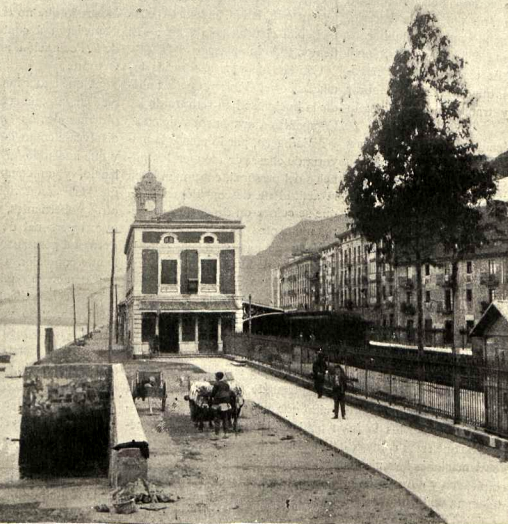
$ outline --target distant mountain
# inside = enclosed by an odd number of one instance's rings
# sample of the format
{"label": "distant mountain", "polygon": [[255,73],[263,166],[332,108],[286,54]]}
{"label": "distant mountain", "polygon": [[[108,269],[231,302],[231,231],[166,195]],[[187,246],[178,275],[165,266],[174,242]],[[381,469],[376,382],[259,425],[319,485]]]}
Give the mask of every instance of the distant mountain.
{"label": "distant mountain", "polygon": [[339,215],[321,220],[305,220],[292,227],[287,228],[277,234],[270,246],[265,250],[255,255],[242,257],[242,289],[245,300],[251,293],[253,302],[270,305],[271,301],[271,270],[287,260],[295,251],[303,251],[312,250],[330,243],[336,240],[335,234],[345,231],[349,220],[345,215]]}
{"label": "distant mountain", "polygon": [[[96,316],[96,325],[102,325],[108,322],[109,316],[109,278],[104,278],[90,284],[83,284],[75,286],[76,308],[76,319],[78,324],[85,325],[88,317],[87,306],[88,297],[90,297],[91,307],[91,326],[93,322],[93,306],[95,302]],[[72,286],[48,292],[41,291],[41,316],[42,324],[49,325],[73,325],[73,311]],[[11,298],[4,300],[0,300],[0,323],[5,323],[35,324],[37,320],[37,305],[35,295],[19,299]],[[120,276],[116,281],[118,292],[118,302],[124,298],[124,279]]]}
{"label": "distant mountain", "polygon": [[495,158],[491,161],[491,165],[495,168],[498,174],[499,178],[508,177],[508,150]]}

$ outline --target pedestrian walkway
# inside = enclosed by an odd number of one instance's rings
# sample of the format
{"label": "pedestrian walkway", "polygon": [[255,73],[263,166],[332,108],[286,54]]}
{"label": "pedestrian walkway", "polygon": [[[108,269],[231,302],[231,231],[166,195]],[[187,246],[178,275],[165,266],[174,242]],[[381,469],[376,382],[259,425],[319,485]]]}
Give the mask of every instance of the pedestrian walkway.
{"label": "pedestrian walkway", "polygon": [[508,524],[508,464],[474,449],[442,437],[432,435],[348,406],[346,420],[332,419],[333,402],[328,398],[317,399],[314,393],[291,383],[247,367],[240,367],[225,359],[209,358],[183,358],[179,361],[195,364],[207,372],[232,372],[244,389],[246,398],[283,417],[296,426],[365,463],[403,485],[435,511],[450,524]]}

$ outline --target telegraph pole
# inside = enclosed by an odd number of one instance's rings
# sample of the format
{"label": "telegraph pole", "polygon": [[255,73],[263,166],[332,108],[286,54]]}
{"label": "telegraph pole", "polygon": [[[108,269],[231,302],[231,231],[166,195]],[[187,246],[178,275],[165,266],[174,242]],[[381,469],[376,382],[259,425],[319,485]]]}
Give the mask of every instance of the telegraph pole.
{"label": "telegraph pole", "polygon": [[113,228],[112,235],[112,266],[111,273],[110,296],[110,303],[109,326],[109,339],[108,348],[109,362],[113,361],[112,360],[113,324],[114,293],[114,286],[115,264],[115,236],[116,232]]}
{"label": "telegraph pole", "polygon": [[249,317],[248,322],[249,336],[251,336],[252,332],[252,297],[250,293],[249,295],[249,311],[248,313]]}
{"label": "telegraph pole", "polygon": [[37,361],[41,360],[41,345],[40,341],[41,333],[41,317],[40,282],[40,245],[38,242],[37,247]]}
{"label": "telegraph pole", "polygon": [[90,297],[88,297],[87,302],[87,336],[89,339],[90,335]]}
{"label": "telegraph pole", "polygon": [[118,343],[119,335],[118,310],[118,293],[117,284],[115,284],[115,339],[117,345]]}
{"label": "telegraph pole", "polygon": [[94,300],[93,307],[93,332],[95,332],[96,328],[96,304]]}
{"label": "telegraph pole", "polygon": [[75,288],[74,283],[72,287],[73,307],[73,327],[74,343],[78,342],[77,341],[76,336],[76,311],[75,292]]}

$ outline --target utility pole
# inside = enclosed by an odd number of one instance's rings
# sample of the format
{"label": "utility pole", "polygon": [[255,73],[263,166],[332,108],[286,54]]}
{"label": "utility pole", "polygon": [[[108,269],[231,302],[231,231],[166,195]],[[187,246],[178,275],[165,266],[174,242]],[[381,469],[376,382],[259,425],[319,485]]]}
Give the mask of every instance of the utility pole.
{"label": "utility pole", "polygon": [[72,287],[73,307],[73,327],[74,343],[78,342],[77,341],[76,336],[76,311],[75,292],[75,288],[74,283]]}
{"label": "utility pole", "polygon": [[249,336],[251,336],[252,332],[252,297],[250,293],[249,295],[249,313],[248,311],[249,318],[248,322]]}
{"label": "utility pole", "polygon": [[96,304],[94,300],[93,307],[93,332],[95,332],[96,328]]}
{"label": "utility pole", "polygon": [[110,304],[109,327],[109,339],[108,348],[109,362],[112,362],[112,351],[113,323],[114,291],[115,260],[115,236],[116,232],[113,228],[112,237],[112,266],[111,273],[110,296]]}
{"label": "utility pole", "polygon": [[38,242],[37,247],[37,361],[41,360],[41,343],[40,339],[41,335],[41,311],[40,288],[40,245]]}
{"label": "utility pole", "polygon": [[88,297],[87,302],[87,336],[89,339],[90,335],[90,297]]}
{"label": "utility pole", "polygon": [[117,345],[118,343],[119,338],[119,334],[118,311],[118,293],[117,284],[115,284],[115,340]]}

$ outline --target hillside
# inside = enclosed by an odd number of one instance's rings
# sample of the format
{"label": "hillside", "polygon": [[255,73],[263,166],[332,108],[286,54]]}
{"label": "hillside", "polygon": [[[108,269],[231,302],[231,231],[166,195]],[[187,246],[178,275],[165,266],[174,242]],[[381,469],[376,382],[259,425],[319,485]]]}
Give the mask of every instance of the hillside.
{"label": "hillside", "polygon": [[491,165],[494,167],[498,174],[499,178],[508,177],[508,150],[495,158],[491,161]]}
{"label": "hillside", "polygon": [[242,257],[243,294],[246,299],[251,293],[253,302],[270,305],[271,297],[271,269],[275,268],[286,260],[294,251],[311,250],[335,241],[335,234],[343,232],[349,219],[344,215],[338,215],[333,217],[321,220],[305,220],[292,227],[282,230],[274,239],[270,246],[265,250],[255,255]]}
{"label": "hillside", "polygon": [[[109,279],[105,278],[90,284],[79,285],[75,287],[77,324],[87,324],[87,300],[90,295],[91,307],[91,323],[93,318],[93,305],[95,301],[96,311],[96,325],[108,323],[109,315]],[[51,325],[72,325],[73,319],[72,286],[44,293],[44,284],[41,293],[41,310],[42,324]],[[31,296],[19,299],[9,299],[0,301],[0,323],[36,324],[37,313],[36,296]],[[118,300],[121,301],[124,295],[124,278],[117,278]]]}

